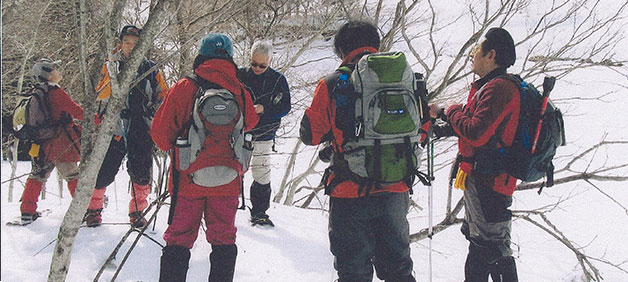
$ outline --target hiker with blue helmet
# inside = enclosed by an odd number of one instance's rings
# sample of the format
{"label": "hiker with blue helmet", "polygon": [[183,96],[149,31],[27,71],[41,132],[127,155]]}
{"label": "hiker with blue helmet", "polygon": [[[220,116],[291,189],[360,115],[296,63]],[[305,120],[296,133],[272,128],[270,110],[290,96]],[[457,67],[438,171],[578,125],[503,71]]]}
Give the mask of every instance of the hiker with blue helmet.
{"label": "hiker with blue helmet", "polygon": [[240,68],[238,72],[238,77],[248,88],[253,99],[256,112],[260,117],[260,121],[252,131],[254,149],[251,167],[253,182],[250,187],[251,215],[250,221],[253,226],[275,226],[266,212],[270,206],[271,186],[271,156],[274,149],[276,135],[281,123],[281,118],[288,114],[291,109],[291,97],[289,87],[285,76],[270,66],[272,61],[273,47],[269,41],[256,41],[251,48],[250,67]]}
{"label": "hiker with blue helmet", "polygon": [[[99,171],[94,191],[84,219],[88,227],[96,227],[101,225],[104,196],[107,186],[113,183],[125,156],[127,157],[127,169],[131,182],[131,198],[128,211],[129,221],[135,228],[141,228],[147,223],[142,214],[144,210],[148,205],[147,198],[151,190],[152,155],[154,147],[149,134],[151,121],[155,110],[168,91],[168,87],[161,71],[153,68],[156,63],[144,57],[137,71],[136,77],[143,77],[126,95],[124,106],[119,117],[107,152]],[[96,122],[100,122],[107,110],[108,101],[111,95],[111,83],[109,75],[110,71],[119,73],[127,62],[138,41],[142,30],[132,25],[128,25],[122,28],[119,36],[120,44],[114,51],[113,56],[106,61],[101,71],[102,77],[96,88],[99,105]]]}
{"label": "hiker with blue helmet", "polygon": [[[361,127],[355,127],[351,109],[340,110],[341,106],[349,104],[349,97],[353,97],[356,92],[353,84],[349,82],[347,73],[352,74],[361,70],[355,65],[362,62],[361,58],[377,53],[380,46],[380,37],[377,27],[370,23],[361,21],[350,21],[342,26],[337,32],[334,39],[335,52],[343,61],[337,71],[320,80],[314,94],[311,105],[306,109],[300,125],[300,140],[307,145],[318,145],[328,143],[333,147],[332,160],[321,182],[330,198],[328,233],[331,251],[334,256],[334,266],[337,271],[340,282],[358,281],[364,282],[373,280],[373,266],[379,279],[387,281],[413,282],[413,262],[410,256],[409,225],[406,217],[409,206],[409,191],[412,180],[397,180],[390,183],[377,183],[380,180],[366,181],[352,171],[348,162],[344,157],[359,150],[352,150],[344,145],[356,138]],[[366,161],[365,152],[360,159],[354,157],[353,162]],[[393,164],[381,163],[380,171]],[[346,96],[340,91],[349,91]],[[346,108],[356,108],[354,104]]]}
{"label": "hiker with blue helmet", "polygon": [[74,123],[74,119],[83,119],[83,109],[60,87],[59,83],[63,78],[58,66],[59,61],[42,58],[35,62],[31,71],[39,83],[33,91],[41,91],[43,95],[43,101],[39,101],[44,108],[40,109],[48,111],[52,133],[52,138],[33,143],[29,152],[32,158],[32,169],[26,182],[24,191],[22,195],[20,208],[21,214],[21,224],[28,224],[37,219],[41,214],[37,211],[37,202],[44,184],[50,176],[53,169],[57,169],[62,178],[66,180],[70,194],[73,198],[77,186],[79,173],[77,162],[80,161],[80,128]]}
{"label": "hiker with blue helmet", "polygon": [[512,145],[519,121],[520,101],[519,86],[507,77],[507,68],[514,64],[516,57],[514,41],[509,32],[502,28],[491,28],[487,32],[483,41],[474,47],[470,54],[472,72],[481,78],[472,83],[466,105],[456,104],[441,109],[435,105],[430,105],[430,115],[444,120],[449,124],[434,129],[435,134],[442,137],[454,135],[458,137],[457,171],[453,171],[455,178],[454,187],[464,190],[465,215],[461,230],[469,242],[468,253],[464,269],[466,282],[488,281],[489,274],[493,281],[508,282],[518,281],[516,266],[510,246],[512,213],[509,209],[516,186],[516,178],[506,173],[495,174],[480,170],[475,164],[476,160],[490,158],[488,152],[496,148],[505,148]]}
{"label": "hiker with blue helmet", "polygon": [[[163,236],[166,243],[161,258],[160,281],[185,281],[191,255],[190,251],[199,233],[199,228],[203,218],[206,225],[205,238],[211,245],[209,281],[218,282],[233,281],[237,252],[235,218],[243,183],[242,178],[246,170],[243,165],[233,167],[237,172],[237,176],[228,178],[221,185],[209,187],[201,182],[219,180],[227,175],[217,175],[211,179],[196,179],[195,174],[207,168],[224,167],[234,163],[234,140],[226,135],[219,125],[211,124],[207,115],[203,117],[197,114],[204,106],[197,103],[199,99],[210,95],[227,99],[233,98],[236,102],[239,114],[244,124],[242,130],[249,131],[257,124],[259,118],[255,112],[251,98],[244,86],[236,77],[237,67],[233,61],[233,46],[229,37],[219,33],[210,33],[201,40],[198,53],[193,65],[194,75],[180,79],[170,90],[163,103],[155,114],[151,130],[151,135],[155,143],[161,150],[170,151],[172,161],[168,186],[171,197],[171,204],[168,227]],[[203,137],[203,142],[198,155],[184,155],[189,151],[192,132],[197,132],[197,123],[202,120],[202,128],[213,126]],[[210,106],[209,112],[225,112],[232,104]],[[196,159],[185,167],[181,162],[192,157]],[[227,135],[234,136],[230,130]]]}

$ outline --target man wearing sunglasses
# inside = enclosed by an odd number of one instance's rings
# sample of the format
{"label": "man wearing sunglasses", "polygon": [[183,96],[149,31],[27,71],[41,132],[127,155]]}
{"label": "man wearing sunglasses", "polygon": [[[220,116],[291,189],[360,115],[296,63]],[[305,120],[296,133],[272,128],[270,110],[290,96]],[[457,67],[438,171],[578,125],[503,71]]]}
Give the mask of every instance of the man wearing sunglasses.
{"label": "man wearing sunglasses", "polygon": [[249,89],[253,99],[256,112],[260,117],[259,124],[251,131],[254,137],[254,150],[251,165],[253,181],[250,191],[251,209],[251,225],[275,226],[266,213],[269,207],[271,190],[270,182],[271,178],[271,169],[270,157],[274,148],[276,133],[280,126],[281,120],[291,109],[290,93],[287,81],[284,75],[270,67],[272,56],[272,45],[266,41],[259,41],[254,43],[251,49],[250,67],[238,69],[238,77]]}

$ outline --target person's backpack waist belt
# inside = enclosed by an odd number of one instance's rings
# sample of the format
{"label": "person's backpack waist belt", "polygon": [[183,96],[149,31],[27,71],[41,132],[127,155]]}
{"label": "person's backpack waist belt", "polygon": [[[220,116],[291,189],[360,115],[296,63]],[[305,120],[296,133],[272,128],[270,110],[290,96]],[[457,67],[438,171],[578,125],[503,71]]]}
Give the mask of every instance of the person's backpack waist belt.
{"label": "person's backpack waist belt", "polygon": [[460,162],[469,164],[471,167],[473,172],[475,172],[487,175],[498,175],[507,172],[507,164],[504,159],[503,154],[500,153],[499,148],[494,150],[485,150],[475,154],[474,156],[470,157],[459,155],[458,154],[458,158]]}

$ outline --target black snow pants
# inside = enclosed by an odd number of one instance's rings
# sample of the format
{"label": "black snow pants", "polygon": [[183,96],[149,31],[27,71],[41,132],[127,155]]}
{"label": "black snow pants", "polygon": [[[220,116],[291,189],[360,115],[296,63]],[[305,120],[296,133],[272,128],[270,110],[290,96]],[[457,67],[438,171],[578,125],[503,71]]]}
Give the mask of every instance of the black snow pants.
{"label": "black snow pants", "polygon": [[338,272],[339,282],[352,281],[372,281],[374,265],[378,278],[387,281],[415,281],[412,275],[413,263],[410,256],[409,237],[409,225],[406,217],[409,203],[409,192],[403,193],[379,193],[360,198],[330,198],[329,236],[331,251],[335,258],[334,266]]}

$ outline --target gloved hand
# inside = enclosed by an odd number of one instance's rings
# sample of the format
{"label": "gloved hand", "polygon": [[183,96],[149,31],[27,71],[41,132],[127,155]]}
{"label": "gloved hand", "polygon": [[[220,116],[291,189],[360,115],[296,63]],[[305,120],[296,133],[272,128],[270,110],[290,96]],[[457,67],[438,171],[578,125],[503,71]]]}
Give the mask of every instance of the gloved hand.
{"label": "gloved hand", "polygon": [[64,126],[72,122],[73,120],[72,116],[65,112],[63,112],[59,120],[58,121],[58,125],[60,126]]}
{"label": "gloved hand", "polygon": [[438,139],[440,138],[454,136],[456,135],[455,132],[449,123],[445,123],[447,124],[435,124],[433,127],[433,131],[434,137]]}
{"label": "gloved hand", "polygon": [[333,153],[333,148],[330,144],[319,151],[318,155],[320,160],[326,163],[329,163],[331,160]]}

